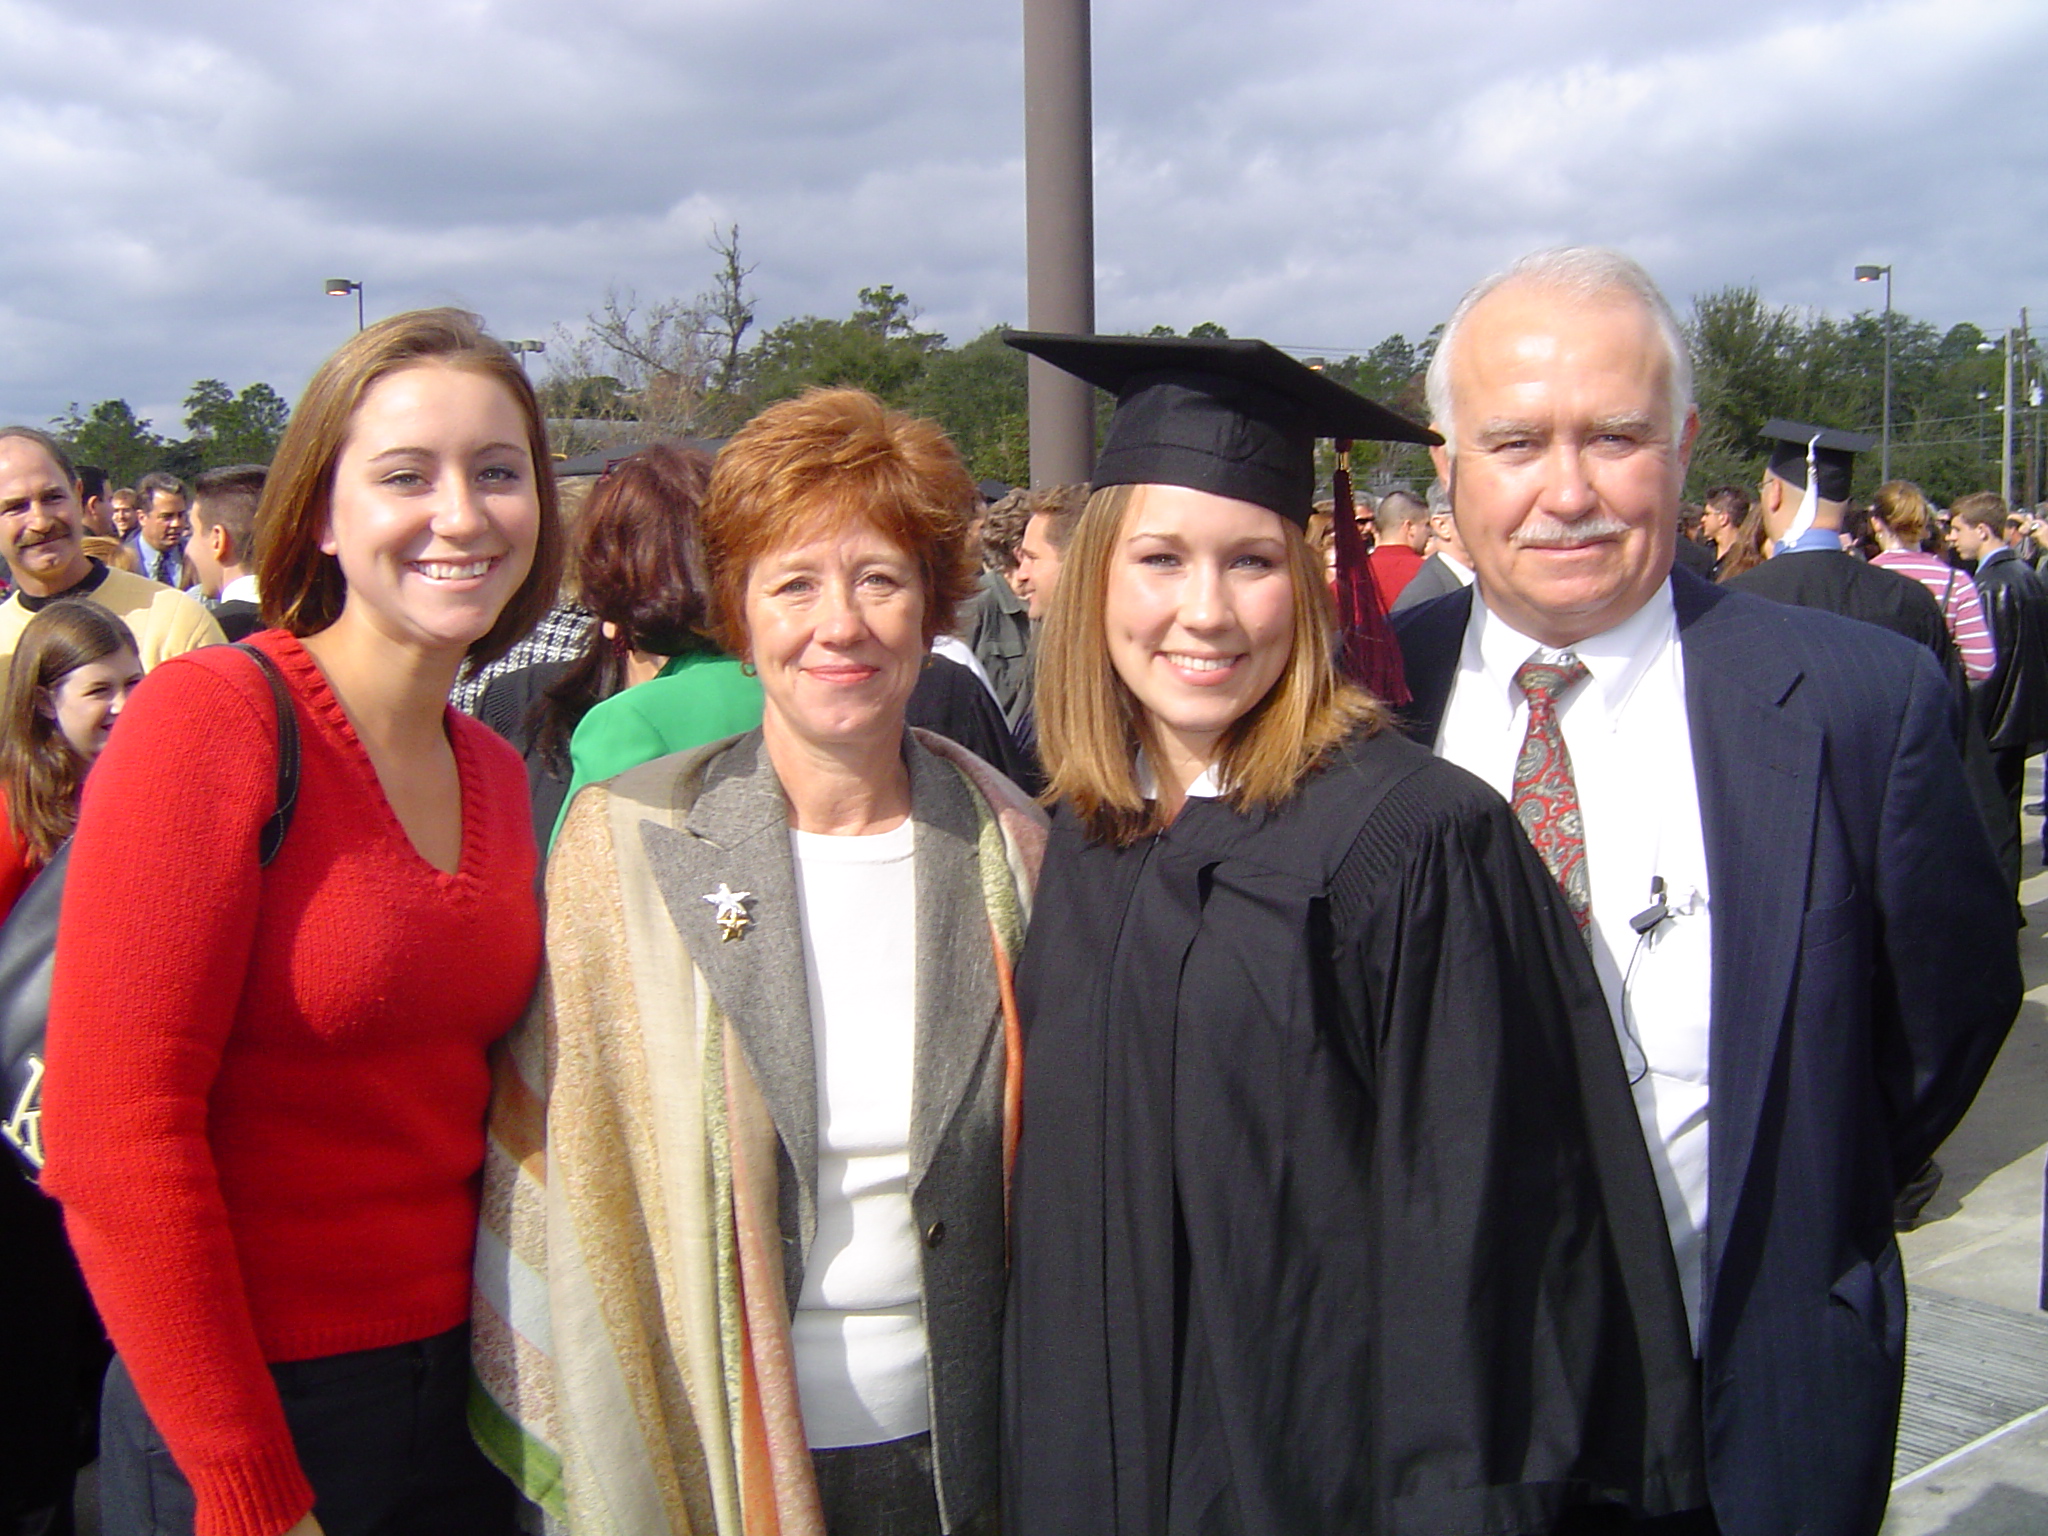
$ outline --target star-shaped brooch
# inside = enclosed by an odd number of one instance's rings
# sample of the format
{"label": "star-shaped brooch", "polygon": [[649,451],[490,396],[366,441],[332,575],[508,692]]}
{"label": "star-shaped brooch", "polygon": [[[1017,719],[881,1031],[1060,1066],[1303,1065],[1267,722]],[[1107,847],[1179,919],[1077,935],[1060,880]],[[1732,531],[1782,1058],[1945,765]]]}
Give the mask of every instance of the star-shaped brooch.
{"label": "star-shaped brooch", "polygon": [[724,881],[715,892],[704,895],[701,899],[715,908],[714,916],[721,933],[721,942],[730,942],[740,939],[753,920],[745,909],[745,903],[753,899],[752,893],[744,891],[734,892]]}

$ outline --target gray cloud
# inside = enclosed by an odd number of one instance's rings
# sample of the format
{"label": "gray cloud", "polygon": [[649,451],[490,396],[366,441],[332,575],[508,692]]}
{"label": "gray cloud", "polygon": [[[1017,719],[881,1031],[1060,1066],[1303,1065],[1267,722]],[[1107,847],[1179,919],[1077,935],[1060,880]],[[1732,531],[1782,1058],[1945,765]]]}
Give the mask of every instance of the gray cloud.
{"label": "gray cloud", "polygon": [[[175,430],[176,402],[193,378],[264,379],[293,394],[354,317],[318,290],[330,273],[363,278],[373,313],[432,301],[469,304],[505,334],[539,335],[595,306],[609,283],[658,297],[704,286],[713,223],[740,223],[767,321],[798,313],[846,314],[860,286],[892,281],[956,340],[996,320],[1024,320],[1021,64],[1016,8],[915,0],[592,0],[571,10],[533,0],[381,0],[321,9],[214,0],[161,5],[0,0],[0,169],[8,235],[0,244],[0,416],[43,418],[69,402],[122,395]],[[2040,289],[2048,13],[2034,0],[1748,0],[1646,7],[1617,0],[1440,0],[1428,7],[1299,0],[1257,8],[1182,0],[1099,0],[1095,17],[1099,314],[1107,328],[1210,320],[1294,345],[1363,349],[1396,328],[1420,336],[1481,273],[1540,243],[1595,239],[1640,255],[1676,297],[1753,280],[1771,300],[1847,311],[1872,302],[1847,279],[1855,261],[1896,262],[1898,304],[1929,319],[2002,325]]]}

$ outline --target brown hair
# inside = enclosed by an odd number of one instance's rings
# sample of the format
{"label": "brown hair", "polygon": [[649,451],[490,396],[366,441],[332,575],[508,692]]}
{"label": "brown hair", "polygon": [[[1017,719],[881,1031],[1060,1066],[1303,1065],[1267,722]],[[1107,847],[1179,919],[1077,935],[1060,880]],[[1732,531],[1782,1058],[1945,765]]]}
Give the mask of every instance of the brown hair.
{"label": "brown hair", "polygon": [[[710,478],[711,459],[701,451],[658,443],[611,467],[598,482],[579,520],[576,570],[582,604],[594,613],[581,654],[543,694],[534,713],[534,747],[552,768],[563,765],[571,735],[585,713],[626,686],[625,654],[633,649],[670,657],[714,648],[702,635],[708,620],[709,579],[700,528],[701,508]],[[615,625],[616,639],[605,638],[601,625]]]}
{"label": "brown hair", "polygon": [[540,515],[534,559],[526,578],[487,633],[468,647],[473,666],[495,660],[531,628],[554,600],[562,559],[562,540],[544,418],[524,371],[502,344],[484,332],[477,317],[454,308],[404,312],[373,324],[332,355],[316,373],[290,420],[274,458],[257,517],[263,545],[259,574],[262,622],[300,637],[320,632],[337,621],[347,590],[337,559],[319,549],[328,527],[335,468],[361,399],[384,377],[430,361],[495,379],[507,390],[526,423],[533,482]]}
{"label": "brown hair", "polygon": [[1078,522],[1090,499],[1090,487],[1086,484],[1063,484],[1032,491],[1026,517],[1043,517],[1047,519],[1045,532],[1047,540],[1056,551],[1064,552],[1069,545]]}
{"label": "brown hair", "polygon": [[80,478],[74,463],[65,447],[51,434],[36,428],[20,425],[0,426],[0,440],[21,439],[38,445],[48,454],[63,476],[66,488],[76,493]]}
{"label": "brown hair", "polygon": [[131,545],[105,535],[83,534],[80,540],[81,549],[87,556],[109,566],[135,574],[141,574],[140,564]]}
{"label": "brown hair", "polygon": [[68,675],[80,667],[124,651],[140,655],[133,634],[122,620],[92,601],[73,599],[52,602],[36,613],[23,630],[13,656],[0,709],[0,787],[4,787],[9,822],[15,837],[45,863],[76,828],[78,797],[90,764],[79,757],[59,728],[51,695]]}
{"label": "brown hair", "polygon": [[925,643],[954,627],[956,607],[974,592],[978,577],[968,545],[969,524],[979,505],[979,496],[952,442],[935,423],[887,408],[871,394],[852,388],[815,388],[764,410],[728,441],[714,464],[702,525],[712,584],[711,634],[728,653],[743,656],[749,652],[743,601],[750,571],[766,554],[856,523],[871,525],[917,561],[923,587]]}
{"label": "brown hair", "polygon": [[1015,569],[1018,562],[1018,550],[1031,514],[1031,492],[1020,487],[1011,491],[989,506],[983,517],[981,536],[981,553],[984,563],[990,568],[1007,574]]}
{"label": "brown hair", "polygon": [[[1148,804],[1139,794],[1133,756],[1148,734],[1142,708],[1114,669],[1104,639],[1109,573],[1138,487],[1117,485],[1094,493],[1080,520],[1040,639],[1035,690],[1048,801],[1067,799],[1092,838],[1122,847],[1165,826],[1156,803]],[[1287,666],[1271,690],[1225,732],[1218,764],[1228,799],[1241,812],[1284,804],[1308,774],[1336,745],[1361,728],[1378,730],[1388,718],[1382,704],[1338,678],[1333,661],[1334,611],[1320,559],[1292,523],[1283,519],[1294,602],[1292,646]]]}
{"label": "brown hair", "polygon": [[1903,543],[1914,548],[1924,548],[1933,522],[1932,511],[1920,487],[1912,482],[1894,479],[1878,487],[1873,497],[1870,514]]}
{"label": "brown hair", "polygon": [[1994,492],[1980,492],[1960,498],[1951,509],[1951,522],[1962,521],[1993,532],[2003,537],[2009,509],[2003,498]]}
{"label": "brown hair", "polygon": [[1715,581],[1724,583],[1764,563],[1766,556],[1764,549],[1765,533],[1763,507],[1759,501],[1749,504],[1736,528],[1736,538],[1721,562]]}
{"label": "brown hair", "polygon": [[179,477],[165,470],[148,472],[138,483],[136,489],[142,505],[149,505],[156,494],[167,494],[189,499],[188,488]]}
{"label": "brown hair", "polygon": [[232,564],[252,570],[260,559],[257,513],[268,474],[267,466],[248,464],[207,470],[195,478],[190,514],[195,538],[199,534],[202,510],[206,527],[224,527],[229,534]]}
{"label": "brown hair", "polygon": [[1752,499],[1744,488],[1734,485],[1722,485],[1709,490],[1704,499],[1703,508],[1716,510],[1733,523],[1739,524],[1749,511]]}

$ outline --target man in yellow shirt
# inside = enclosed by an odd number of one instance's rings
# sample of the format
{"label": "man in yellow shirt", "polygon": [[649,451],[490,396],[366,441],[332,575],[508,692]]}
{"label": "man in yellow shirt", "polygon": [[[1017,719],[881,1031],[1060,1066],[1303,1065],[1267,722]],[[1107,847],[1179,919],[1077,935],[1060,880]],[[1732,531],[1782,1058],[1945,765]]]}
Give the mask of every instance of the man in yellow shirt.
{"label": "man in yellow shirt", "polygon": [[0,426],[0,555],[10,570],[14,590],[0,607],[0,665],[10,660],[20,634],[35,611],[59,597],[87,597],[123,619],[134,634],[145,671],[166,657],[225,639],[215,621],[199,602],[157,581],[109,567],[85,555],[81,542],[82,507],[77,474],[60,443],[33,427]]}

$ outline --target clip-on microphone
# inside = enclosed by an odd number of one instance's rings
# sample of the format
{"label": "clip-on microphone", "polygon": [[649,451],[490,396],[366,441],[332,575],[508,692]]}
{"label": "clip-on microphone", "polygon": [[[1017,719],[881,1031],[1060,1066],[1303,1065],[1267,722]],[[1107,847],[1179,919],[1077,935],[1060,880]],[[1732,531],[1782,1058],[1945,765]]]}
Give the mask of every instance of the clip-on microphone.
{"label": "clip-on microphone", "polygon": [[1650,893],[1653,904],[1629,919],[1629,926],[1640,938],[1645,936],[1670,917],[1670,910],[1666,897],[1666,883],[1661,875],[1653,876]]}

